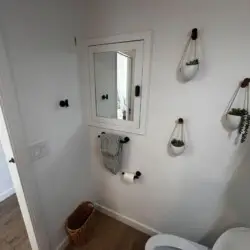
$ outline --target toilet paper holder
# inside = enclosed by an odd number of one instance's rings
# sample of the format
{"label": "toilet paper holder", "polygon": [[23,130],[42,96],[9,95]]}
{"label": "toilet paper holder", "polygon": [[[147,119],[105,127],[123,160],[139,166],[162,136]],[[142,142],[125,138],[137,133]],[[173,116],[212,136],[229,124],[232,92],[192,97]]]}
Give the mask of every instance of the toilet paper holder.
{"label": "toilet paper holder", "polygon": [[[140,171],[136,171],[134,175],[134,179],[139,179],[142,175]],[[126,172],[122,172],[122,175],[126,174],[124,173]]]}

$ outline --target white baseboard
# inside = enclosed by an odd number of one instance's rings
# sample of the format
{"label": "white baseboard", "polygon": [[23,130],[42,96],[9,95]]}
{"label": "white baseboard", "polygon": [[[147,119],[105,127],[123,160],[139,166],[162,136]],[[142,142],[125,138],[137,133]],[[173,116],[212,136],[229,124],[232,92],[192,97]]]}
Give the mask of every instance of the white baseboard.
{"label": "white baseboard", "polygon": [[68,239],[68,237],[65,237],[61,243],[57,246],[56,250],[64,250],[67,246],[69,242]]}
{"label": "white baseboard", "polygon": [[135,220],[121,214],[111,209],[101,205],[97,203],[95,203],[96,207],[97,210],[119,221],[123,223],[136,229],[137,230],[142,232],[151,236],[158,234],[162,234],[159,231],[146,225],[139,222]]}
{"label": "white baseboard", "polygon": [[0,202],[4,201],[6,199],[15,193],[15,192],[14,188],[11,188],[1,193],[0,194]]}

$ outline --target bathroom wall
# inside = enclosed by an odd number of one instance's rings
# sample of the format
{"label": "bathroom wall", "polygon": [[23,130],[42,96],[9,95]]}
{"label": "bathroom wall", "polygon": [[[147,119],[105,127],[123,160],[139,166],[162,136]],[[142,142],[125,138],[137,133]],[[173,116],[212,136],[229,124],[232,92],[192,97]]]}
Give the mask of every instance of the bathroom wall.
{"label": "bathroom wall", "polygon": [[[81,201],[91,198],[91,185],[88,134],[85,117],[80,95],[81,89],[78,71],[78,51],[74,45],[74,36],[78,37],[84,30],[84,26],[79,20],[84,10],[82,2],[77,0],[70,1],[66,0],[51,1],[47,0],[37,1],[30,0],[18,1],[4,1],[0,2],[0,25],[13,76],[18,99],[21,116],[23,121],[27,140],[30,145],[37,142],[45,141],[49,152],[47,156],[33,163],[39,190],[39,198],[42,204],[43,216],[47,229],[52,250],[65,239],[64,228],[65,219]],[[59,108],[59,101],[68,97],[70,107],[66,109]]]}
{"label": "bathroom wall", "polygon": [[[86,0],[87,16],[84,22],[87,24],[86,37],[99,37],[132,32],[153,30],[153,44],[150,94],[146,135],[141,135],[126,134],[131,138],[131,142],[125,146],[124,168],[129,171],[141,170],[143,177],[139,184],[127,186],[121,183],[119,176],[113,176],[105,171],[100,163],[97,134],[103,130],[93,127],[88,127],[91,141],[92,169],[95,178],[96,196],[99,203],[162,232],[174,233],[192,240],[201,241],[211,244],[225,228],[242,222],[250,215],[247,195],[241,198],[240,193],[247,193],[244,189],[246,185],[237,186],[241,181],[242,175],[234,173],[238,166],[243,166],[246,172],[250,173],[249,164],[249,159],[245,156],[250,144],[239,147],[234,144],[235,134],[229,135],[223,128],[220,121],[225,108],[239,81],[245,77],[249,77],[249,60],[250,40],[249,18],[250,4],[248,0],[212,0],[208,1],[192,0],[187,1],[179,0],[105,0]],[[188,32],[195,27],[199,28],[201,33],[202,53],[202,67],[199,76],[192,82],[185,84],[178,83],[176,79],[176,69],[187,38]],[[183,156],[172,158],[167,153],[167,144],[174,125],[176,118],[181,116],[185,119],[187,127],[187,138],[188,148]],[[87,63],[85,59],[84,100],[88,99],[88,78]],[[237,191],[232,191],[231,183]]]}
{"label": "bathroom wall", "polygon": [[[2,148],[2,146],[0,143],[0,202],[1,202],[13,194],[14,194],[15,191],[14,191],[12,182],[8,168],[8,166],[7,162],[5,158],[5,155]],[[1,123],[0,126],[1,128]]]}

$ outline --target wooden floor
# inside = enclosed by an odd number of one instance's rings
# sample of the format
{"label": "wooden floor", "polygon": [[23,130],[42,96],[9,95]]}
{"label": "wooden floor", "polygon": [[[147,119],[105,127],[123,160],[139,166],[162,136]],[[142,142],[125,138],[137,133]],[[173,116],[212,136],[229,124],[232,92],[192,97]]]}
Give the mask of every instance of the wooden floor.
{"label": "wooden floor", "polygon": [[23,220],[17,200],[16,195],[14,195],[0,203],[0,249],[3,250],[31,250],[30,244],[27,235],[25,227]]}
{"label": "wooden floor", "polygon": [[99,212],[95,212],[93,222],[94,226],[90,227],[93,229],[88,237],[90,241],[83,247],[79,247],[77,248],[72,246],[68,246],[65,250],[73,250],[77,249],[92,250],[144,250],[146,241],[148,240],[149,236],[130,227],[118,221]]}

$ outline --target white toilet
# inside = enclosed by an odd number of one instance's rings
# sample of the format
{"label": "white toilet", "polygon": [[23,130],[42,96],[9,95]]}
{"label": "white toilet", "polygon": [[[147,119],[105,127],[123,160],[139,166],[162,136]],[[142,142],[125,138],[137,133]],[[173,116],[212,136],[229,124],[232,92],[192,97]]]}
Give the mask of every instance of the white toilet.
{"label": "white toilet", "polygon": [[[174,235],[163,234],[161,235],[157,235],[150,238],[146,244],[145,250],[208,250],[208,248],[196,243]],[[213,247],[212,250],[250,250],[250,229],[241,227],[239,228],[234,228],[227,231],[220,236]]]}

